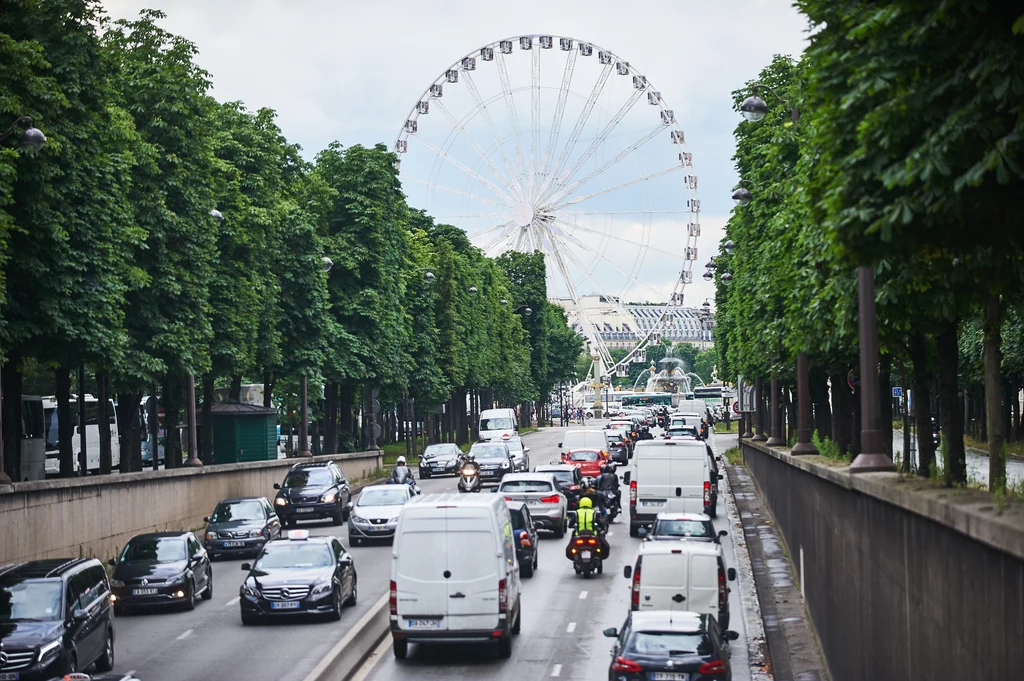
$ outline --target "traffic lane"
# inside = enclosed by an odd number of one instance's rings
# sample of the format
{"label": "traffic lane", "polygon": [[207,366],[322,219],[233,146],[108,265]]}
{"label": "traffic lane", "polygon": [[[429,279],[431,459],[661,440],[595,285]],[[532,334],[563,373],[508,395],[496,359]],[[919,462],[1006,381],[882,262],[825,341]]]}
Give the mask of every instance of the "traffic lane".
{"label": "traffic lane", "polygon": [[[340,622],[300,616],[253,627],[242,627],[239,613],[238,592],[246,574],[240,566],[253,558],[220,559],[214,562],[214,599],[199,602],[193,612],[150,610],[116,618],[116,653],[118,670],[133,670],[146,681],[214,678],[225,681],[259,678],[301,680],[328,651],[387,589],[390,570],[391,546],[384,543],[349,548],[354,558],[358,577],[359,597],[356,608],[346,608]],[[348,548],[346,525],[335,526],[329,521],[300,521],[296,529],[306,529],[316,536],[337,535]],[[454,490],[454,478],[436,478],[419,483],[425,493]]]}
{"label": "traffic lane", "polygon": [[[967,477],[969,481],[974,481],[986,486],[989,480],[989,457],[973,453],[968,450],[965,454],[965,458]],[[1007,484],[1020,484],[1024,479],[1024,461],[1017,459],[1006,459],[1006,474]],[[894,429],[893,436],[893,452],[897,454],[902,453],[904,438],[903,433]],[[914,446],[913,461],[918,462],[917,437],[913,436],[910,443]],[[942,456],[936,456],[936,465],[941,471],[943,464]]]}

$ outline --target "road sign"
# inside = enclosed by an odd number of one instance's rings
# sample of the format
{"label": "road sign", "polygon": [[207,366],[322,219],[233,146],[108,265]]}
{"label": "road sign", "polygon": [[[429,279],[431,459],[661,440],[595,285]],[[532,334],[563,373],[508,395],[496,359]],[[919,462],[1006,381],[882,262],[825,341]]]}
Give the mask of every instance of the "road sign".
{"label": "road sign", "polygon": [[902,387],[898,386],[892,386],[892,398],[902,398],[903,394]]}
{"label": "road sign", "polygon": [[739,402],[734,402],[732,405],[732,409],[734,413],[738,415],[741,413],[740,408]]}
{"label": "road sign", "polygon": [[380,438],[382,433],[382,429],[380,425],[376,423],[371,423],[372,427],[371,429],[372,433],[372,437],[375,439]]}
{"label": "road sign", "polygon": [[847,380],[849,386],[851,390],[855,390],[857,386],[858,381],[855,373],[857,369],[851,369],[848,373]]}

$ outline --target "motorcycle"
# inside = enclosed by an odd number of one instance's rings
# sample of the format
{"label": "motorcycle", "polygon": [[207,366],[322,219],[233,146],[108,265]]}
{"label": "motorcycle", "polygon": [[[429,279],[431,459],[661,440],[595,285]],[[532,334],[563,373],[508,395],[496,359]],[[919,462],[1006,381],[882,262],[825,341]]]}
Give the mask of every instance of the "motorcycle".
{"label": "motorcycle", "polygon": [[585,579],[590,577],[592,573],[603,574],[603,559],[602,538],[593,532],[584,529],[572,541],[569,550],[569,555],[573,562],[575,573],[583,575]]}
{"label": "motorcycle", "polygon": [[603,495],[604,501],[604,511],[607,517],[607,523],[612,523],[621,511],[618,496],[619,496],[615,491],[609,490],[603,490],[599,493]]}
{"label": "motorcycle", "polygon": [[389,478],[385,484],[408,484],[413,490],[414,494],[418,495],[421,494],[421,490],[417,484],[415,479],[410,473],[400,479]]}
{"label": "motorcycle", "polygon": [[478,465],[474,462],[467,462],[462,465],[459,473],[458,490],[461,493],[465,493],[480,492],[482,488],[482,483],[480,478]]}

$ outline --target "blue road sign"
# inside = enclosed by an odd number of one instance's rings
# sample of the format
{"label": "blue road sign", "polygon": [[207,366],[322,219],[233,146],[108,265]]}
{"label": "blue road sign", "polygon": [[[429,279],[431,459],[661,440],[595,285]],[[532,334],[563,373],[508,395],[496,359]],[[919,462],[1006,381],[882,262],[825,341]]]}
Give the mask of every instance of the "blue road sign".
{"label": "blue road sign", "polygon": [[892,398],[902,398],[902,387],[894,386],[892,389]]}

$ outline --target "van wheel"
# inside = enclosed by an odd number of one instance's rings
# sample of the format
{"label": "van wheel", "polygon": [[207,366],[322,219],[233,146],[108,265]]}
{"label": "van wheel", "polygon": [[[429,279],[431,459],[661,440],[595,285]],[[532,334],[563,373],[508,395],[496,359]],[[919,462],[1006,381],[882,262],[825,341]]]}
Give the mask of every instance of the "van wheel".
{"label": "van wheel", "polygon": [[516,618],[511,630],[512,634],[516,635],[520,634],[521,628],[521,606],[517,606],[517,613]]}
{"label": "van wheel", "polygon": [[511,636],[506,636],[498,639],[498,656],[507,659],[511,657],[512,653],[512,641]]}
{"label": "van wheel", "polygon": [[630,526],[629,533],[630,537],[634,538],[639,537],[639,527],[636,526],[631,524]]}
{"label": "van wheel", "polygon": [[406,659],[408,654],[408,641],[404,639],[393,639],[393,653],[395,658],[402,660]]}
{"label": "van wheel", "polygon": [[96,670],[100,672],[108,672],[112,670],[114,665],[114,655],[113,632],[108,627],[106,635],[103,652],[99,658],[95,661]]}

